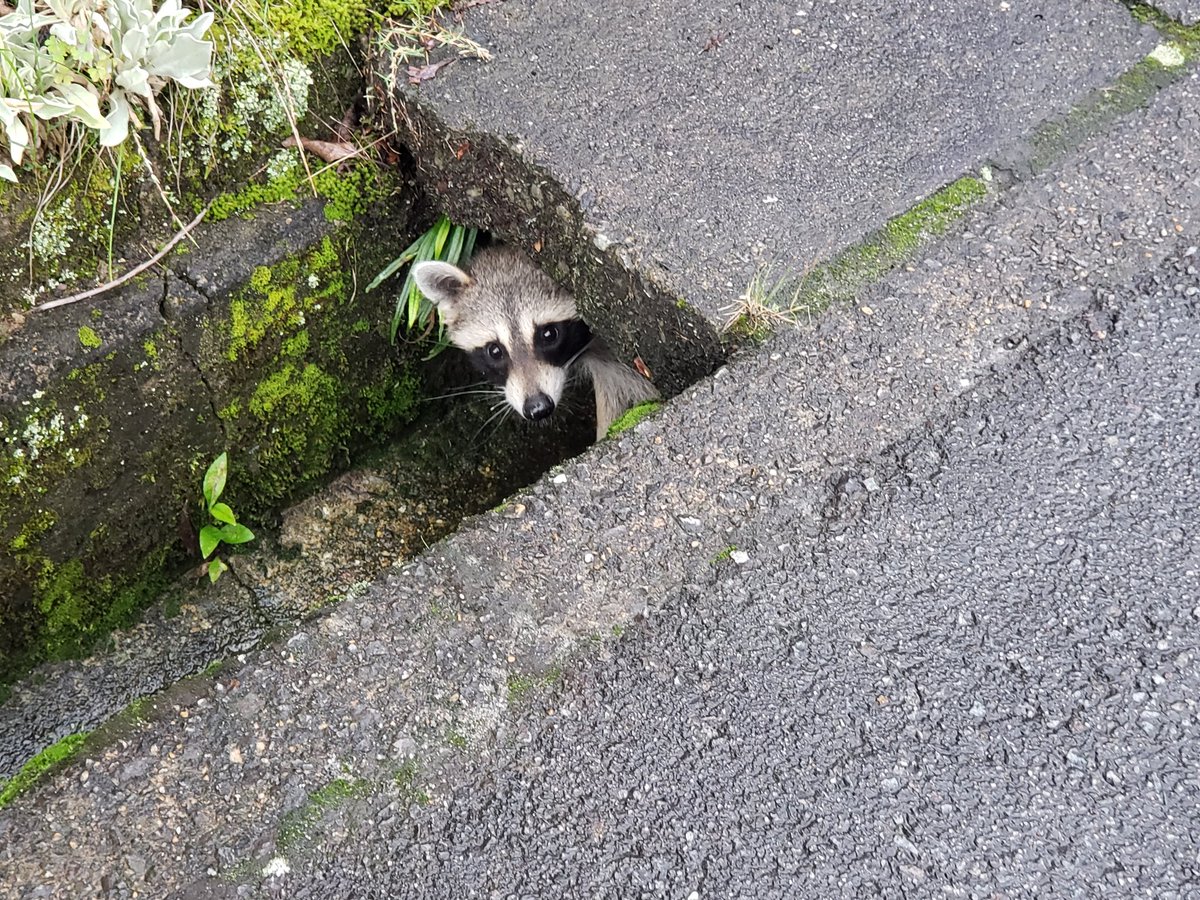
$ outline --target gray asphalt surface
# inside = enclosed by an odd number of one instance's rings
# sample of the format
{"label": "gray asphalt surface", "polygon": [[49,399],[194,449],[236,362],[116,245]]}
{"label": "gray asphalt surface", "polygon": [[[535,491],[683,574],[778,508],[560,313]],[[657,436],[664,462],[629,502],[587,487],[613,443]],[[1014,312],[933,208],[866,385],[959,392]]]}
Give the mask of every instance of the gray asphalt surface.
{"label": "gray asphalt surface", "polygon": [[1200,3],[1195,0],[1164,0],[1155,5],[1160,9],[1184,25],[1191,25],[1200,24]]}
{"label": "gray asphalt surface", "polygon": [[[1200,182],[1193,81],[1071,162],[1068,171],[1016,192],[1010,208],[873,292],[874,318],[925,305],[928,345],[937,344],[944,310],[967,294],[978,318],[954,338],[966,358],[1005,338],[1016,350],[992,357],[964,391],[929,422],[876,453],[842,462],[820,483],[767,490],[762,482],[800,463],[799,400],[786,389],[835,399],[836,390],[800,387],[794,368],[815,341],[803,332],[781,335],[719,391],[741,402],[703,443],[763,467],[758,479],[744,466],[733,485],[699,475],[726,503],[739,486],[754,512],[722,520],[722,538],[749,557],[698,567],[611,650],[569,669],[561,689],[541,696],[503,734],[510,743],[430,810],[398,817],[393,804],[364,804],[343,826],[348,832],[278,884],[295,897],[1110,897],[1188,898],[1200,895],[1200,717],[1200,531],[1200,261],[1194,212]],[[852,314],[817,330],[818,344],[837,343],[849,368],[879,366],[881,418],[903,414],[912,376],[886,364],[908,356],[909,337],[868,361],[869,326]],[[1077,299],[1057,310],[1060,323],[988,329],[1004,295]],[[1146,162],[1168,145],[1180,152],[1153,174]],[[677,421],[645,434],[680,442]],[[777,357],[785,373],[763,375]]]}
{"label": "gray asphalt surface", "polygon": [[1197,548],[1200,381],[1200,84],[1192,73],[1038,178],[1018,185],[969,215],[962,229],[846,307],[779,333],[620,438],[598,446],[320,619],[219,673],[166,692],[133,724],[0,814],[0,883],[31,897],[462,897],[1197,896]]}
{"label": "gray asphalt surface", "polygon": [[690,582],[606,655],[570,671],[561,694],[547,697],[516,726],[537,735],[528,746],[506,753],[435,812],[389,828],[366,822],[304,874],[314,882],[293,896],[709,898],[1195,896],[1200,892],[1200,715],[1200,536],[1195,527],[1200,488],[1200,260],[1178,244],[1167,263],[1029,348],[1013,372],[987,380],[924,435],[888,449],[839,481],[818,517],[784,505],[735,535],[749,562],[724,561]]}
{"label": "gray asphalt surface", "polygon": [[471,8],[464,28],[496,54],[492,63],[457,63],[420,87],[421,98],[449,125],[501,135],[579,197],[594,229],[623,245],[641,267],[716,320],[763,262],[802,272],[1002,150],[1009,149],[1043,119],[1058,114],[1141,59],[1160,39],[1113,0],[1054,0],[1037,4],[963,0],[939,12],[912,3],[869,0],[713,4],[692,0],[627,4],[507,2]]}

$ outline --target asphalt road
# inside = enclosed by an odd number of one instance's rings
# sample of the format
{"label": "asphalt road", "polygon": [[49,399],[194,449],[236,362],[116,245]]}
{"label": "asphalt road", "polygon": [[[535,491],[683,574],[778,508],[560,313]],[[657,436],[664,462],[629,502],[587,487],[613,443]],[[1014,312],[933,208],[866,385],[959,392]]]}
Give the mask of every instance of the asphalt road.
{"label": "asphalt road", "polygon": [[737,537],[749,562],[719,561],[613,646],[612,654],[570,672],[562,689],[525,714],[532,743],[508,753],[436,810],[386,829],[371,820],[305,866],[288,896],[710,898],[1196,896],[1200,894],[1200,664],[1200,257],[1182,242],[1160,266],[1027,349],[1015,369],[982,383],[926,434],[892,447],[839,485],[817,522],[786,507]]}

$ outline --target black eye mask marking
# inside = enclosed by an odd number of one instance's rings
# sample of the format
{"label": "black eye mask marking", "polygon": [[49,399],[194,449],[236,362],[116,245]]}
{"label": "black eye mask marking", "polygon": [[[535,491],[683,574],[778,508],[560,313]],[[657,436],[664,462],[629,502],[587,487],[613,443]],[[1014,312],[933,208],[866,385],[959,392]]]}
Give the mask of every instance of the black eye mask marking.
{"label": "black eye mask marking", "polygon": [[[503,386],[506,382],[510,365],[510,357],[500,344],[489,344],[482,347],[468,351],[468,356],[475,367],[492,385]],[[495,352],[494,347],[500,347],[501,351],[499,358],[495,358]]]}
{"label": "black eye mask marking", "polygon": [[593,339],[590,330],[582,320],[569,320],[558,322],[541,324],[535,327],[533,342],[535,353],[539,359],[551,365],[562,367],[571,361]]}

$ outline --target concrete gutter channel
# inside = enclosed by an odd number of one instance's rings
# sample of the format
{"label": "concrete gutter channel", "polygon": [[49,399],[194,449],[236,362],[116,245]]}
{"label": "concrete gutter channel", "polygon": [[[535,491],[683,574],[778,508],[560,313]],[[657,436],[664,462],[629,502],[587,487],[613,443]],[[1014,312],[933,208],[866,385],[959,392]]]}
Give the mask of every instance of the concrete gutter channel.
{"label": "concrete gutter channel", "polygon": [[[116,896],[300,895],[344,849],[345,834],[397,833],[424,819],[535,733],[562,669],[625,627],[678,601],[681,589],[708,583],[713,562],[756,539],[756,522],[784,505],[818,526],[828,509],[870,493],[891,448],[1036,351],[1038,339],[1180,249],[1165,221],[1195,240],[1195,171],[1176,171],[1178,204],[1156,182],[1164,151],[1200,159],[1185,113],[1196,101],[1193,68],[1144,111],[1091,128],[1100,133],[1048,174],[991,194],[926,261],[863,291],[854,304],[785,331],[696,384],[684,387],[716,359],[718,323],[762,262],[799,271],[820,252],[852,244],[915,201],[990,161],[1032,158],[1020,139],[1118,79],[1161,39],[1115,4],[1057,4],[1040,19],[1014,23],[989,5],[961,18],[888,34],[881,23],[911,23],[903,11],[842,4],[843,17],[787,51],[790,27],[761,47],[737,46],[740,23],[713,21],[706,7],[674,4],[655,28],[633,12],[606,10],[604,28],[588,26],[590,12],[511,3],[472,11],[468,27],[499,56],[488,68],[458,63],[416,95],[402,97],[426,181],[451,210],[539,253],[548,270],[577,289],[590,316],[648,361],[680,396],[659,415],[576,459],[392,574],[361,589],[289,636],[161,693],[111,724],[53,779],[0,812],[0,879],[24,898],[106,892]],[[760,127],[749,139],[722,99],[697,90],[715,80],[754,112]],[[896,81],[925,86],[909,108],[886,109]],[[592,129],[580,129],[554,95],[588,103]],[[766,148],[803,146],[804,171],[791,171]],[[478,152],[510,176],[496,181],[469,162]],[[817,102],[832,95],[854,105],[854,120]],[[791,23],[791,4],[763,13],[763,21]],[[813,72],[811,90],[789,82],[788,72]],[[1156,135],[1149,123],[1169,119],[1180,134]],[[218,593],[203,615],[229,615]],[[631,146],[646,152],[645,167],[629,165]],[[733,186],[746,204],[723,205]],[[639,130],[652,120],[662,140]],[[946,73],[947,59],[972,68]]]}

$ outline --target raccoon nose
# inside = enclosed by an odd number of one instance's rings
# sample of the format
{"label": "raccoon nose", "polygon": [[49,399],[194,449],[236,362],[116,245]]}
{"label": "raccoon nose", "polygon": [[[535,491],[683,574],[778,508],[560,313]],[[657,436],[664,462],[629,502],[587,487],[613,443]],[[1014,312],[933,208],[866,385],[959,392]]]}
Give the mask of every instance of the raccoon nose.
{"label": "raccoon nose", "polygon": [[545,394],[540,392],[526,399],[524,406],[524,414],[528,419],[535,420],[545,419],[553,413],[555,408],[555,404],[551,398]]}

